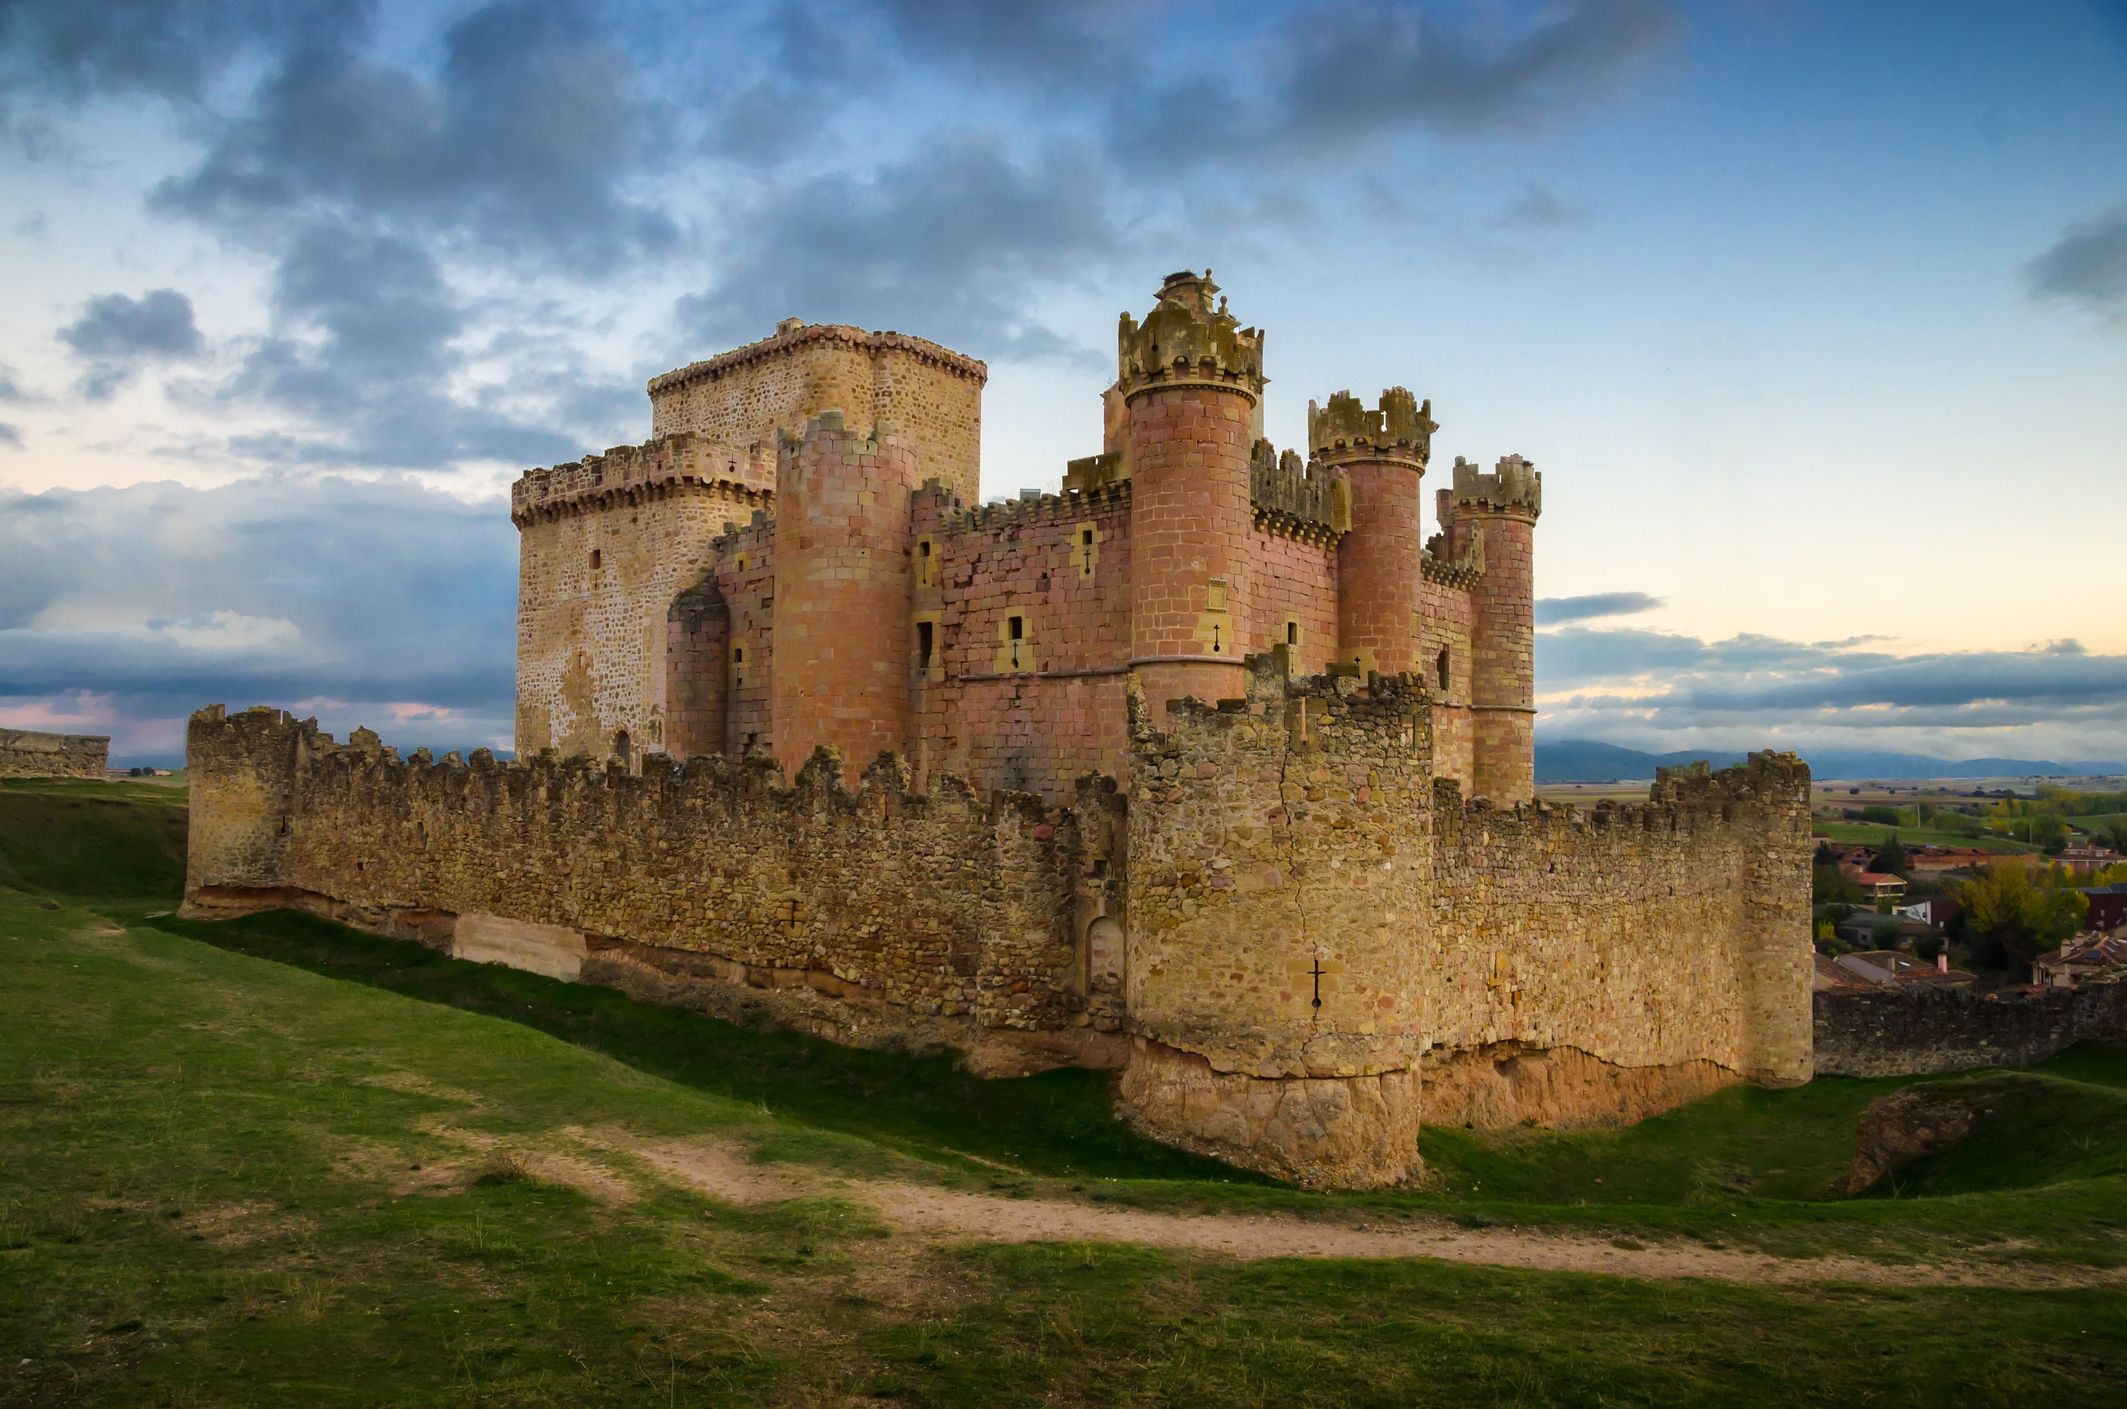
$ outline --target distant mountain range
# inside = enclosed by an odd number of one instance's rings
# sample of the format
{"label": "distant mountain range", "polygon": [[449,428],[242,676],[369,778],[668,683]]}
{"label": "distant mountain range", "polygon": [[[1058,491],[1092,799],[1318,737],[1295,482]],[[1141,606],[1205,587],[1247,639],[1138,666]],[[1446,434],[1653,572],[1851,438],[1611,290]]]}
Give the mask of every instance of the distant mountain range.
{"label": "distant mountain range", "polygon": [[[2127,764],[2111,761],[2066,762],[2007,758],[1981,758],[1953,761],[1920,755],[1864,750],[1821,750],[1802,753],[1817,779],[1985,778],[2060,775],[2127,775]],[[1744,761],[1743,752],[1682,750],[1659,754],[1588,740],[1537,741],[1535,748],[1535,772],[1538,783],[1600,782],[1651,779],[1659,768],[1705,760],[1718,769]]]}

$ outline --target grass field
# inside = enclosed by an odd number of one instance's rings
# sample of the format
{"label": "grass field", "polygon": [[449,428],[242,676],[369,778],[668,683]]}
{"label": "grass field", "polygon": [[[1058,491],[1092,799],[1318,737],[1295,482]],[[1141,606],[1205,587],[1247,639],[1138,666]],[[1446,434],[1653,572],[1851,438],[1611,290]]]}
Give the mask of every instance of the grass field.
{"label": "grass field", "polygon": [[1993,835],[1968,836],[1952,831],[1913,827],[1894,827],[1884,824],[1836,819],[1812,819],[1812,831],[1817,835],[1845,845],[1859,844],[1880,845],[1895,833],[1903,844],[1930,844],[1950,847],[1971,848],[2004,853],[2028,853],[2040,850],[2037,846]]}
{"label": "grass field", "polygon": [[[167,917],[181,873],[182,811],[120,790],[0,789],[0,1367],[0,1404],[1362,1405],[2115,1403],[2127,1359],[2127,1051],[2081,1048],[2036,1071],[1947,1077],[1994,1108],[1972,1139],[1859,1198],[1839,1198],[1861,1109],[1900,1082],[1823,1081],[1792,1091],[1734,1090],[1628,1130],[1577,1134],[1426,1132],[1430,1188],[1360,1196],[1310,1196],[1145,1144],[1112,1119],[1101,1079],[1083,1072],[984,1084],[937,1060],[848,1051],[789,1034],[765,1035],[276,913],[210,927]],[[1457,1230],[1611,1252],[1625,1275],[1403,1259],[1241,1258],[1090,1239],[1022,1243],[910,1233],[863,1195],[883,1187],[1005,1197],[1005,1203]],[[823,1192],[744,1198],[703,1193],[643,1153],[708,1141],[743,1152],[744,1169],[816,1183]],[[1656,1275],[1663,1253],[1738,1254],[1842,1256],[1851,1275],[1825,1281]]]}

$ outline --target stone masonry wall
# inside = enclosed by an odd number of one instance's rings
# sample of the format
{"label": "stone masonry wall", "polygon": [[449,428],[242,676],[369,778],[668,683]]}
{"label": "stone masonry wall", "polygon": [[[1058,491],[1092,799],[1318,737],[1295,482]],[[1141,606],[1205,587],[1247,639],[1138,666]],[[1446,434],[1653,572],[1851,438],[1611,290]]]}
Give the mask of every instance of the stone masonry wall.
{"label": "stone masonry wall", "polygon": [[1084,772],[1123,774],[1127,735],[1123,694],[1129,639],[1131,544],[1127,485],[967,508],[939,485],[916,496],[914,619],[931,627],[932,659],[911,662],[916,694],[919,772],[940,769],[960,774],[980,789],[1009,788],[1062,799]]}
{"label": "stone masonry wall", "polygon": [[107,736],[86,736],[0,728],[0,778],[35,777],[54,777],[103,778],[107,766],[109,740]]}
{"label": "stone masonry wall", "polygon": [[[1538,802],[1511,809],[1462,805],[1459,788],[1437,785],[1431,960],[1423,974],[1419,1002],[1436,1065],[1455,1053],[1573,1049],[1618,1069],[1676,1068],[1681,1099],[1701,1093],[1707,1083],[1691,1064],[1710,1062],[1729,1074],[1784,1084],[1807,1080],[1811,1069],[1807,1016],[1811,974],[1807,771],[1793,756],[1755,755],[1748,765],[1717,774],[1677,772],[1660,780],[1647,804],[1601,804],[1590,812]],[[1598,1088],[1575,1094],[1588,1108],[1556,1108],[1542,1091],[1525,1109],[1504,1070],[1498,1083],[1457,1080],[1453,1101],[1428,1101],[1427,1119],[1452,1123],[1571,1125],[1603,1120],[1614,1093]]]}
{"label": "stone masonry wall", "polygon": [[1267,652],[1285,644],[1295,672],[1320,675],[1341,657],[1339,635],[1339,586],[1336,548],[1328,535],[1297,536],[1258,525],[1252,532],[1248,548],[1256,565],[1248,576],[1250,601],[1246,616],[1252,633],[1247,648],[1252,652]]}
{"label": "stone masonry wall", "polygon": [[615,750],[617,736],[626,732],[631,753],[663,750],[669,614],[677,595],[697,582],[714,559],[713,539],[727,522],[746,519],[770,498],[766,469],[690,436],[678,436],[526,475],[513,489],[513,515],[521,532],[517,628],[517,752],[524,756],[545,748],[602,758]]}
{"label": "stone masonry wall", "polygon": [[1988,993],[1928,984],[1814,993],[1814,1049],[1817,1074],[1868,1077],[1937,1073],[1993,1066],[2022,1066],[2041,1061],[2082,1040],[2127,1042],[2127,980],[2088,981],[2074,988]]}
{"label": "stone masonry wall", "polygon": [[943,781],[926,794],[908,794],[905,765],[882,759],[853,791],[840,786],[840,764],[824,752],[787,789],[772,764],[646,759],[642,775],[542,761],[501,766],[482,750],[469,762],[398,759],[365,730],[343,745],[273,709],[228,715],[217,706],[193,716],[187,742],[194,798],[187,904],[205,914],[299,902],[377,928],[412,929],[462,948],[469,927],[487,934],[512,926],[559,932],[585,956],[729,982],[800,987],[918,1018],[1025,1032],[1062,1026],[1077,971],[1071,924],[1076,836],[1071,816],[1016,796],[988,806],[963,785]]}
{"label": "stone masonry wall", "polygon": [[771,337],[655,378],[650,385],[653,435],[695,430],[715,440],[773,450],[779,432],[801,434],[810,419],[822,411],[841,411],[853,426],[889,421],[900,429],[925,475],[940,477],[971,501],[977,497],[984,364],[925,340],[894,333],[873,333],[843,325],[806,325],[793,320]]}
{"label": "stone masonry wall", "polygon": [[[1739,1078],[1791,1083],[1810,1075],[1807,769],[1789,755],[1759,755],[1739,769],[1666,775],[1647,804],[1594,810],[1465,806],[1458,788],[1430,777],[1426,726],[1433,714],[1421,682],[1405,678],[1285,680],[1282,660],[1251,660],[1248,700],[1220,710],[1178,705],[1163,730],[1134,719],[1129,844],[1127,1006],[1142,1047],[1125,1078],[1125,1104],[1139,1124],[1164,1138],[1308,1183],[1390,1183],[1411,1173],[1417,1120],[1570,1125],[1633,1119]],[[1584,1060],[1570,1070],[1526,1060],[1544,1051]]]}

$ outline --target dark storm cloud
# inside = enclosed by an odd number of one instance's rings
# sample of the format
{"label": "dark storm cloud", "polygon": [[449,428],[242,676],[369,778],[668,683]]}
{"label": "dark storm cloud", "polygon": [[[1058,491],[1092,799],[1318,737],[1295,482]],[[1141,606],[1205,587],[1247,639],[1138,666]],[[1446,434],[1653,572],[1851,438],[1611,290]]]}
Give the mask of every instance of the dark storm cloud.
{"label": "dark storm cloud", "polygon": [[269,407],[312,429],[245,435],[232,440],[232,448],[247,457],[285,465],[433,468],[472,458],[524,462],[571,457],[575,441],[550,417],[528,419],[453,392],[451,382],[464,361],[455,343],[467,330],[467,315],[425,244],[327,219],[312,222],[293,235],[271,286],[274,329],[251,347],[233,381],[206,394],[223,405]]}
{"label": "dark storm cloud", "polygon": [[629,55],[592,29],[576,7],[542,3],[497,3],[472,12],[445,31],[441,69],[432,76],[367,56],[347,42],[308,42],[287,54],[261,83],[245,113],[218,132],[195,169],[158,187],[156,204],[249,236],[261,219],[309,218],[324,206],[434,232],[470,236],[505,256],[540,253],[589,269],[672,244],[677,230],[665,211],[622,193],[656,150],[647,81]]}
{"label": "dark storm cloud", "polygon": [[2127,326],[2127,207],[2120,207],[2067,229],[2056,243],[2025,267],[2026,288],[2032,298],[2069,303],[2120,325]]}
{"label": "dark storm cloud", "polygon": [[36,697],[83,691],[119,698],[121,713],[196,707],[209,701],[289,703],[319,695],[351,700],[419,702],[485,719],[507,719],[510,707],[515,538],[501,501],[470,504],[404,483],[257,478],[206,491],[165,484],[33,495],[0,491],[0,692],[0,696]]}
{"label": "dark storm cloud", "polygon": [[1543,11],[1534,24],[1510,32],[1449,19],[1440,7],[1373,0],[1352,0],[1307,8],[1293,15],[1261,70],[1220,77],[1198,75],[1119,91],[1111,123],[1118,147],[1143,160],[1167,164],[1268,154],[1313,163],[1410,130],[1451,137],[1539,132],[1625,77],[1681,31],[1675,6],[1663,0],[1586,0]]}
{"label": "dark storm cloud", "polygon": [[1098,158],[1086,148],[1059,144],[1022,163],[985,135],[959,134],[930,141],[917,154],[856,183],[837,175],[781,187],[733,223],[734,236],[712,288],[679,301],[680,321],[693,336],[719,346],[757,337],[785,315],[920,332],[979,356],[1045,357],[1085,355],[1030,318],[1027,295],[1040,281],[1076,278],[1119,253],[1122,235],[1107,214],[1111,196]]}
{"label": "dark storm cloud", "polygon": [[198,99],[208,84],[251,49],[277,49],[301,37],[316,38],[346,32],[368,16],[369,5],[329,0],[14,0],[0,5],[0,69],[13,93],[26,90],[71,99],[139,94],[178,100]]}
{"label": "dark storm cloud", "polygon": [[157,289],[136,298],[118,293],[90,298],[79,317],[56,333],[87,365],[78,387],[90,399],[101,399],[118,390],[144,363],[181,361],[196,358],[204,352],[204,340],[197,328],[190,299],[174,289]]}
{"label": "dark storm cloud", "polygon": [[1539,599],[1535,604],[1536,625],[1544,626],[1594,618],[1643,613],[1666,605],[1665,599],[1634,590],[1556,598]]}

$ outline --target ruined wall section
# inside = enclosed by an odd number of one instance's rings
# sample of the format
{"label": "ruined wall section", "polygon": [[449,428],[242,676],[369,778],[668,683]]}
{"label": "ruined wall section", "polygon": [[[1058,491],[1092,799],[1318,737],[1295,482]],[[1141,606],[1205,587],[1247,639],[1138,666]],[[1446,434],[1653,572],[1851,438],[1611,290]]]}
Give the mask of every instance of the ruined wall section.
{"label": "ruined wall section", "polygon": [[733,759],[773,754],[774,736],[770,699],[771,672],[774,660],[775,524],[766,513],[758,510],[746,525],[730,525],[715,543],[714,585],[730,616],[724,661],[726,709],[722,750]]}
{"label": "ruined wall section", "polygon": [[[1572,1048],[1616,1069],[1674,1068],[1683,1074],[1673,1100],[1646,1091],[1623,1098],[1660,1108],[1703,1092],[1706,1075],[1688,1069],[1707,1062],[1731,1075],[1780,1084],[1807,1080],[1811,1070],[1808,772],[1793,755],[1757,754],[1745,765],[1715,773],[1676,769],[1657,783],[1647,804],[1600,804],[1591,812],[1539,802],[1507,810],[1465,804],[1453,783],[1437,784],[1431,894],[1433,949],[1418,996],[1436,1068],[1459,1054],[1495,1054],[1502,1061],[1521,1051]],[[1564,1098],[1580,1104],[1519,1109],[1510,1086],[1458,1076],[1428,1098],[1427,1119],[1452,1123],[1511,1124],[1530,1117],[1548,1125],[1595,1123],[1626,1113],[1607,1106],[1622,1093],[1594,1084]]]}
{"label": "ruined wall section", "polygon": [[512,488],[512,517],[520,532],[517,659],[517,751],[526,755],[544,748],[605,758],[623,732],[634,755],[664,749],[668,618],[676,597],[699,581],[715,557],[713,541],[725,525],[772,501],[773,464],[691,435],[679,435],[526,474]]}
{"label": "ruined wall section", "polygon": [[108,764],[109,736],[88,736],[0,728],[0,778],[63,777],[102,779]]}
{"label": "ruined wall section", "polygon": [[1249,660],[1247,699],[1216,709],[1182,700],[1157,722],[1138,699],[1133,715],[1128,847],[1129,950],[1125,983],[1130,1029],[1141,1041],[1123,1081],[1124,1107],[1135,1123],[1160,1138],[1310,1184],[1398,1183],[1416,1167],[1417,1066],[1427,1035],[1418,1002],[1433,916],[1424,890],[1433,858],[1425,705],[1411,681],[1376,678],[1370,694],[1350,675],[1290,682],[1283,651]]}
{"label": "ruined wall section", "polygon": [[810,325],[787,319],[774,336],[654,378],[649,385],[654,435],[693,431],[721,442],[760,447],[772,455],[779,434],[801,435],[811,418],[824,411],[841,411],[853,426],[887,421],[897,426],[926,474],[939,476],[970,500],[978,497],[982,389],[988,372],[984,364],[921,338],[842,325]]}
{"label": "ruined wall section", "polygon": [[362,730],[346,746],[271,709],[226,716],[218,707],[195,714],[187,737],[194,792],[186,903],[196,914],[295,903],[378,929],[412,929],[461,950],[468,934],[557,931],[580,950],[586,978],[600,962],[736,984],[791,986],[981,1028],[1042,1031],[1066,1024],[1077,967],[1071,929],[1076,843],[1072,815],[1017,796],[986,805],[964,785],[944,781],[923,795],[908,794],[905,763],[881,759],[854,790],[841,787],[839,761],[822,752],[787,789],[772,764],[646,759],[641,775],[543,761],[503,766],[482,750],[468,763],[397,758]]}
{"label": "ruined wall section", "polygon": [[[1078,776],[1087,772],[1124,773],[1127,731],[1124,690],[1130,635],[1131,551],[1128,481],[1085,492],[1026,496],[994,505],[966,506],[942,484],[927,485],[915,500],[913,656],[918,770],[940,769],[965,775],[976,787],[1026,790],[1055,800],[1069,795]],[[921,657],[928,624],[929,657]]]}

